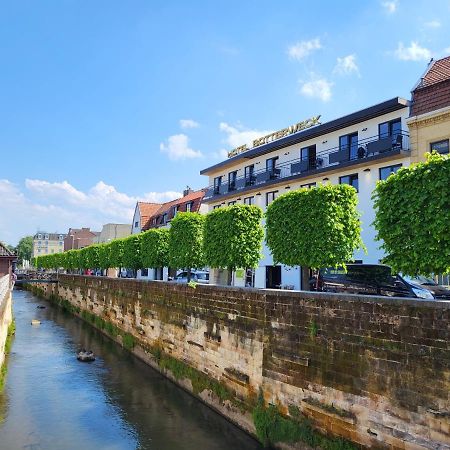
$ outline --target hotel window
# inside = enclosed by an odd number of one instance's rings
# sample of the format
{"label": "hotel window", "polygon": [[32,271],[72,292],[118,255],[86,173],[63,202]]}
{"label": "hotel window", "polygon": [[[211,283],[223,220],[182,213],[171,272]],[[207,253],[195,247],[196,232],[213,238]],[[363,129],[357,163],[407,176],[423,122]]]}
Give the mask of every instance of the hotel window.
{"label": "hotel window", "polygon": [[402,164],[396,164],[398,165],[387,166],[389,167],[384,167],[379,169],[379,179],[382,180],[386,180],[392,173],[396,173],[402,166]]}
{"label": "hotel window", "polygon": [[439,153],[444,154],[449,153],[449,138],[445,140],[438,141],[431,143],[430,144],[430,151],[436,151]]}
{"label": "hotel window", "polygon": [[228,206],[231,206],[236,204],[238,202],[236,201],[229,201],[228,204]]}
{"label": "hotel window", "polygon": [[250,196],[252,197],[248,197],[244,198],[244,204],[247,205],[254,205],[254,196]]}
{"label": "hotel window", "polygon": [[358,174],[353,174],[351,175],[343,176],[339,178],[340,185],[341,184],[346,184],[350,185],[355,188],[358,193],[359,191],[358,186],[359,188],[358,178]]}
{"label": "hotel window", "polygon": [[280,159],[278,157],[274,157],[266,160],[266,171],[269,172],[269,178],[272,179],[278,178],[281,172],[279,168],[276,167],[278,159]]}
{"label": "hotel window", "polygon": [[255,184],[256,178],[254,174],[254,164],[251,165],[247,166],[246,166],[244,170],[245,174],[245,185],[248,186]]}
{"label": "hotel window", "polygon": [[219,176],[214,178],[214,194],[218,194],[220,193],[220,189],[222,182],[222,176]]}
{"label": "hotel window", "polygon": [[267,192],[266,195],[266,206],[268,206],[271,202],[275,200],[278,193],[278,191],[273,191],[271,192]]}
{"label": "hotel window", "polygon": [[396,119],[391,121],[382,123],[378,125],[379,131],[379,138],[385,138],[391,136],[395,139],[397,135],[401,134],[401,119]]}
{"label": "hotel window", "polygon": [[315,169],[316,167],[316,145],[305,147],[300,149],[300,157],[301,161],[305,161],[308,163],[306,169],[307,170]]}
{"label": "hotel window", "polygon": [[299,187],[304,188],[310,189],[316,187],[316,182],[312,182],[314,183],[310,183],[304,184]]}
{"label": "hotel window", "polygon": [[233,171],[228,174],[228,191],[233,191],[236,189],[236,185],[237,171]]}
{"label": "hotel window", "polygon": [[191,212],[193,204],[193,202],[188,202],[186,205],[186,212]]}
{"label": "hotel window", "polygon": [[357,159],[358,155],[358,132],[353,133],[339,137],[339,150],[346,152],[350,160]]}

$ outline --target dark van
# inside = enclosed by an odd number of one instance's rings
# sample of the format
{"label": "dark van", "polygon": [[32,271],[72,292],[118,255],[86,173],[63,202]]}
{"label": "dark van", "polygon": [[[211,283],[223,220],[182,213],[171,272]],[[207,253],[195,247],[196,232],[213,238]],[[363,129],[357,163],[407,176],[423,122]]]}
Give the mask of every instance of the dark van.
{"label": "dark van", "polygon": [[347,264],[345,269],[341,267],[335,268],[326,268],[319,270],[318,277],[313,277],[310,281],[310,289],[327,292],[359,294],[362,295],[377,295],[393,297],[412,297],[428,299],[434,299],[425,289],[418,289],[414,288],[403,280],[400,276],[393,274],[391,269],[388,265],[364,264]]}

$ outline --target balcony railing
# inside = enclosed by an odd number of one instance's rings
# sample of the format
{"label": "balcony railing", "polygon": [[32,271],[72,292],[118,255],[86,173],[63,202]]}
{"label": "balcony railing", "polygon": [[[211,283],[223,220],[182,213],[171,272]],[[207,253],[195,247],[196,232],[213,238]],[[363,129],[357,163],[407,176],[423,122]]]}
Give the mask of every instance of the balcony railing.
{"label": "balcony railing", "polygon": [[373,159],[395,151],[404,150],[409,150],[409,133],[402,131],[395,135],[382,137],[378,136],[359,140],[357,145],[342,147],[336,147],[318,152],[315,156],[304,159],[298,158],[281,163],[274,168],[268,169],[255,170],[251,175],[237,177],[228,187],[228,183],[224,183],[214,186],[210,186],[205,195],[205,199],[225,194],[239,191],[252,186],[259,186],[278,179],[288,178],[294,176],[304,176],[320,172],[339,168],[340,165],[346,165],[353,163],[368,162]]}

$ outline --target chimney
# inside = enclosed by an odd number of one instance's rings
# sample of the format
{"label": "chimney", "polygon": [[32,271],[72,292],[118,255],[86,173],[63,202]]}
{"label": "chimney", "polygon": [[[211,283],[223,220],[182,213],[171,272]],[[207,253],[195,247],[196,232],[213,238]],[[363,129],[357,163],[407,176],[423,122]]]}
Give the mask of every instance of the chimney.
{"label": "chimney", "polygon": [[183,196],[187,196],[189,194],[193,192],[193,190],[188,186],[186,186],[186,188],[183,192]]}

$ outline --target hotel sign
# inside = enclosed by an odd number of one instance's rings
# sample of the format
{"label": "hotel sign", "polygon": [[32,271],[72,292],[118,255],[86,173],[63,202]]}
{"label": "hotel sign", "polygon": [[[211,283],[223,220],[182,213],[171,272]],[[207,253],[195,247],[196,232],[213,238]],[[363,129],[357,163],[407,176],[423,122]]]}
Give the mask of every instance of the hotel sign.
{"label": "hotel sign", "polygon": [[[283,129],[254,140],[253,139],[252,148],[254,148],[269,143],[287,136],[298,132],[316,125],[320,125],[320,115],[318,115]],[[245,143],[244,145],[237,147],[232,150],[228,152],[228,158],[231,158],[250,149]]]}

